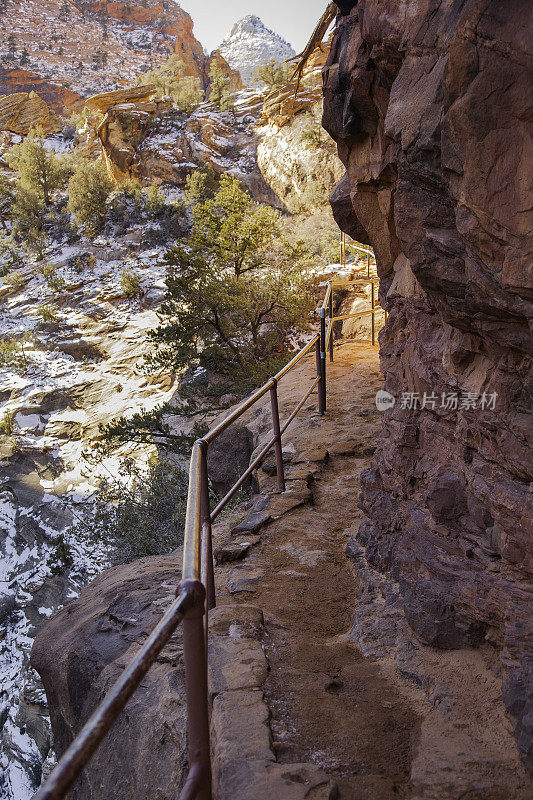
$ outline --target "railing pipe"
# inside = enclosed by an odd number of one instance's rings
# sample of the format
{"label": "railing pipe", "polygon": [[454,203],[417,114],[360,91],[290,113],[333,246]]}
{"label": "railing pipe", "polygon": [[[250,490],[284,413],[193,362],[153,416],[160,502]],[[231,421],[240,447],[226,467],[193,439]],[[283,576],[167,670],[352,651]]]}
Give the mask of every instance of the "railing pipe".
{"label": "railing pipe", "polygon": [[183,623],[183,638],[188,728],[188,752],[190,773],[180,796],[181,799],[194,797],[198,800],[212,800],[208,695],[207,668],[207,648],[203,620],[205,609],[206,595],[204,587],[199,581],[183,584],[194,597],[194,603],[184,616]]}
{"label": "railing pipe", "polygon": [[[229,415],[214,428],[209,431],[202,439],[208,444],[216,438],[243,414],[268,392],[271,387],[271,381],[269,381],[264,385],[251,396],[244,401]],[[302,357],[303,353],[301,351],[294,360],[298,360]]]}
{"label": "railing pipe", "polygon": [[[329,313],[330,325],[333,318],[333,284],[330,280],[328,284],[329,290]],[[329,341],[329,354],[330,362],[333,362],[334,357],[333,338],[333,330],[331,330]]]}
{"label": "railing pipe", "polygon": [[273,384],[270,390],[270,394],[273,432],[275,438],[275,442],[274,446],[275,450],[277,477],[277,485],[280,492],[285,492],[285,483],[283,459],[278,400],[277,385],[277,380],[273,378]]}
{"label": "railing pipe", "polygon": [[306,401],[318,385],[320,381],[320,376],[317,376],[304,396],[298,404],[284,423],[281,429],[281,433],[283,434],[289,426],[292,421],[296,416],[303,406]]}
{"label": "railing pipe", "polygon": [[200,447],[200,472],[201,490],[200,501],[202,532],[202,538],[205,550],[202,561],[203,575],[203,580],[206,591],[206,630],[207,628],[207,611],[216,607],[216,598],[214,577],[212,535],[209,490],[208,467],[208,443],[203,439],[199,441]]}
{"label": "railing pipe", "polygon": [[372,325],[371,329],[372,333],[372,346],[375,346],[375,290],[375,286],[373,281],[371,287],[371,301],[372,313],[371,317]]}
{"label": "railing pipe", "polygon": [[320,371],[321,381],[319,385],[321,391],[322,401],[320,405],[320,412],[322,416],[326,410],[326,330],[325,321],[326,311],[323,307],[319,309],[320,321]]}
{"label": "railing pipe", "polygon": [[[282,377],[286,374],[312,349],[319,337],[317,333],[298,354],[297,354],[273,377],[279,382]],[[270,388],[270,382],[266,385]]]}
{"label": "railing pipe", "polygon": [[248,468],[218,504],[211,514],[211,523],[215,520],[229,501],[252,473],[255,468],[259,465],[266,455],[275,444],[275,437],[273,437],[250,464]]}
{"label": "railing pipe", "polygon": [[194,445],[191,455],[189,474],[189,482],[185,523],[184,530],[184,547],[182,577],[182,581],[191,580],[201,580],[201,504],[200,500],[202,491],[201,480],[201,452],[202,446],[199,439]]}

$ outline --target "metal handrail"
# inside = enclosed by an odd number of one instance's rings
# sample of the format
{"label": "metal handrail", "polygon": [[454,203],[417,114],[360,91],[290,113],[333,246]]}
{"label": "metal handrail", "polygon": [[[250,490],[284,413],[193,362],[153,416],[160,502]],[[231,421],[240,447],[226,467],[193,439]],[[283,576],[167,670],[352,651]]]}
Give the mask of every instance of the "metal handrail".
{"label": "metal handrail", "polygon": [[[285,482],[282,447],[282,436],[314,390],[317,389],[319,414],[326,412],[326,352],[329,346],[330,360],[333,361],[333,326],[335,322],[371,314],[372,320],[372,344],[375,345],[375,315],[384,311],[375,301],[376,280],[368,278],[349,281],[328,281],[324,301],[319,310],[320,330],[281,370],[194,444],[190,462],[181,582],[176,591],[177,597],[134,658],[83,727],[64,754],[56,767],[34,796],[34,800],[63,800],[163,648],[179,625],[183,623],[183,635],[188,731],[189,773],[178,800],[212,800],[207,665],[208,612],[216,605],[211,525],[238,490],[271,450],[275,450],[278,491],[285,491]],[[268,393],[270,393],[273,435],[214,509],[210,509],[208,470],[208,446],[250,408]],[[316,377],[301,400],[281,426],[278,405],[278,383],[314,348],[316,361]],[[357,285],[371,285],[371,308],[367,311],[337,316],[333,315],[333,289]],[[326,330],[326,314],[330,322]]]}

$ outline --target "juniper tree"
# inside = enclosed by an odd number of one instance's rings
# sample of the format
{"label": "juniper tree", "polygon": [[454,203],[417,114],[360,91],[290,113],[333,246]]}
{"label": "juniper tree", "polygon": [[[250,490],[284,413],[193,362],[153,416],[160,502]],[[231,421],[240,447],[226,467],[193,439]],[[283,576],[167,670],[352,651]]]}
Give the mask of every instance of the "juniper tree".
{"label": "juniper tree", "polygon": [[204,98],[199,79],[185,75],[186,65],[175,53],[157,70],[147,72],[136,81],[142,84],[150,84],[155,86],[160,97],[165,96],[171,97],[177,108],[184,111],[189,111]]}
{"label": "juniper tree", "polygon": [[280,63],[274,59],[272,59],[256,69],[256,77],[271,89],[277,88],[282,86],[289,82],[292,75],[293,70],[287,62]]}
{"label": "juniper tree", "polygon": [[73,213],[79,226],[89,235],[95,234],[101,227],[105,218],[107,199],[112,190],[113,185],[107,174],[105,167],[101,162],[92,163],[84,162],[79,165],[70,179],[68,187],[69,198],[68,205],[68,210]]}
{"label": "juniper tree", "polygon": [[64,165],[58,157],[53,153],[48,152],[45,143],[45,136],[42,128],[33,128],[20,145],[16,145],[7,152],[7,160],[10,168],[17,171],[17,189],[22,188],[28,192],[34,193],[46,208],[50,206],[54,192],[64,186],[66,181],[66,174]]}
{"label": "juniper tree", "polygon": [[210,83],[210,87],[209,100],[219,111],[228,111],[233,109],[233,102],[230,90],[230,79],[216,62],[212,62],[209,73]]}
{"label": "juniper tree", "polygon": [[306,326],[312,304],[304,261],[305,252],[301,244],[292,245],[282,239],[279,213],[254,201],[234,177],[224,174],[216,196],[194,206],[192,235],[186,244],[179,243],[166,254],[168,268],[166,297],[161,309],[162,325],[150,335],[156,347],[153,363],[179,370],[195,358],[203,365],[230,374],[244,374],[259,363],[268,364],[288,350],[291,333]]}
{"label": "juniper tree", "polygon": [[196,170],[186,177],[186,189],[185,193],[186,197],[189,202],[202,202],[214,196],[217,189],[217,178],[212,168],[208,164],[207,166]]}

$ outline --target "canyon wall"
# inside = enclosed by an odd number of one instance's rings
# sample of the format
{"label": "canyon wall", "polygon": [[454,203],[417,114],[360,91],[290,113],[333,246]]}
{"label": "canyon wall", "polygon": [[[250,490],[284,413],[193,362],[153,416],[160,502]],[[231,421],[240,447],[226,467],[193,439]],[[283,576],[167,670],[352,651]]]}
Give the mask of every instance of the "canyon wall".
{"label": "canyon wall", "polygon": [[505,703],[516,724],[515,730],[523,757],[533,768],[532,557],[531,434],[531,342],[529,328],[533,290],[531,232],[531,58],[527,53],[528,0],[420,0],[399,4],[376,0],[337,3],[341,11],[324,73],[324,126],[335,140],[347,173],[331,197],[339,227],[374,246],[380,277],[380,301],[390,314],[379,341],[386,389],[397,402],[383,414],[382,436],[371,469],[364,473],[361,506],[368,517],[357,533],[372,565],[398,580],[407,620],[424,641],[439,648],[457,648],[489,642],[498,651]]}
{"label": "canyon wall", "polygon": [[215,60],[230,79],[232,91],[242,88],[241,74],[231,69],[219,52],[207,56],[193,32],[193,19],[177,3],[158,0],[143,0],[139,2],[109,2],[105,0],[81,0],[69,3],[59,0],[10,0],[0,11],[0,20],[4,33],[0,38],[0,95],[33,90],[39,93],[56,113],[69,113],[81,97],[130,85],[143,73],[159,67],[176,53],[185,65],[186,74],[199,79],[205,90],[210,86],[209,71]]}

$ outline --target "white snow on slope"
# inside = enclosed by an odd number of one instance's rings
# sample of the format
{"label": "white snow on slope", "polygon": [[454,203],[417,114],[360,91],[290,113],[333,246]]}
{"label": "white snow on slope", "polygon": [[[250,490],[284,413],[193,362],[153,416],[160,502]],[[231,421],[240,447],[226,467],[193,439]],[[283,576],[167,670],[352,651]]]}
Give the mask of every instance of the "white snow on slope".
{"label": "white snow on slope", "polygon": [[252,15],[248,15],[236,23],[229,34],[220,45],[220,52],[233,69],[237,69],[240,73],[244,84],[247,86],[262,85],[256,78],[256,69],[272,59],[281,63],[296,54],[290,44],[277,34],[265,26],[259,17]]}

